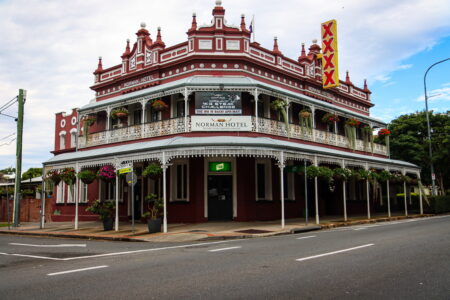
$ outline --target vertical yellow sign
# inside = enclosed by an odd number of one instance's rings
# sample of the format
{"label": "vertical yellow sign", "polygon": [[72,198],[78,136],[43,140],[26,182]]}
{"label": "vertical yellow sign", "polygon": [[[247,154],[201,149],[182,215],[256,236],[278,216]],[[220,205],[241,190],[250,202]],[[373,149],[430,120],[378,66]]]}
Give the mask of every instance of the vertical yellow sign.
{"label": "vertical yellow sign", "polygon": [[322,48],[322,69],[323,73],[322,76],[323,88],[328,88],[335,87],[339,86],[338,58],[337,30],[337,25],[336,20],[331,20],[321,24]]}

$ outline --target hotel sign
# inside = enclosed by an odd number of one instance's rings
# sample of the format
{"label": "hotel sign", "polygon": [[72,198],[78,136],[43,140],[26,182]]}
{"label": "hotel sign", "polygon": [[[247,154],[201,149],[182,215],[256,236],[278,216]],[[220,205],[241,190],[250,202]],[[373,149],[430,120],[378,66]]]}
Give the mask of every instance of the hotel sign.
{"label": "hotel sign", "polygon": [[240,92],[195,92],[195,114],[212,115],[220,115],[229,114],[233,115],[242,114],[242,96]]}
{"label": "hotel sign", "polygon": [[331,20],[321,24],[322,46],[322,62],[323,74],[322,76],[323,88],[328,88],[335,87],[339,86],[338,58],[337,31],[337,25],[336,20]]}
{"label": "hotel sign", "polygon": [[226,115],[218,116],[202,116],[192,115],[191,118],[191,131],[252,131],[252,123],[251,116],[230,116]]}

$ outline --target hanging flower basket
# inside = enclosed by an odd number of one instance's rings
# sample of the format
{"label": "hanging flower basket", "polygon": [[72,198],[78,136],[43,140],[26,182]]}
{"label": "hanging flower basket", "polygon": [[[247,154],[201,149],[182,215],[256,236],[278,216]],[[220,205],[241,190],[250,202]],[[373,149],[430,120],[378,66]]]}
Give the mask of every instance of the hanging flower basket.
{"label": "hanging flower basket", "polygon": [[299,114],[300,117],[303,118],[307,119],[308,118],[311,116],[311,111],[308,110],[308,109],[304,109],[300,111]]}
{"label": "hanging flower basket", "polygon": [[144,177],[148,177],[155,180],[161,177],[162,173],[162,169],[159,164],[154,163],[150,163],[143,171],[142,174]]}
{"label": "hanging flower basket", "polygon": [[51,181],[55,186],[59,184],[61,180],[61,175],[60,175],[58,170],[51,170],[47,172],[47,179]]}
{"label": "hanging flower basket", "polygon": [[84,184],[89,184],[93,183],[97,176],[95,172],[91,170],[83,170],[78,173],[77,176]]}
{"label": "hanging flower basket", "polygon": [[364,150],[367,151],[369,150],[369,144],[373,152],[374,148],[373,128],[367,125],[366,125],[362,127],[363,141],[364,146]]}
{"label": "hanging flower basket", "polygon": [[164,101],[160,99],[155,99],[157,100],[153,100],[153,103],[152,101],[151,106],[154,110],[159,111],[164,111],[168,109],[169,107]]}
{"label": "hanging flower basket", "polygon": [[336,180],[345,181],[351,177],[352,173],[352,172],[350,169],[346,168],[337,168],[333,170],[333,178]]}
{"label": "hanging flower basket", "polygon": [[380,129],[378,132],[378,136],[381,137],[385,137],[390,135],[391,133],[391,131],[387,129]]}
{"label": "hanging flower basket", "polygon": [[335,123],[333,122],[339,122],[340,119],[339,118],[336,114],[331,113],[327,113],[321,118],[322,122],[331,125]]}
{"label": "hanging flower basket", "polygon": [[353,118],[349,118],[345,123],[347,125],[351,127],[358,128],[361,123],[361,122]]}
{"label": "hanging flower basket", "polygon": [[304,109],[299,112],[299,118],[300,122],[301,130],[303,134],[307,133],[312,134],[312,114],[310,110],[308,109]]}
{"label": "hanging flower basket", "polygon": [[288,105],[286,102],[286,101],[279,99],[275,100],[270,104],[270,106],[272,110],[281,114],[283,118],[284,124],[285,122],[285,127],[287,134],[288,138],[290,138],[290,131],[289,122],[286,110],[286,108]]}
{"label": "hanging flower basket", "polygon": [[68,185],[70,186],[74,183],[76,178],[76,174],[74,168],[69,167],[63,169],[60,174],[63,181],[64,182]]}
{"label": "hanging flower basket", "polygon": [[108,182],[110,182],[114,180],[116,176],[116,172],[114,167],[109,165],[104,165],[106,166],[102,166],[97,173],[97,177],[102,180]]}
{"label": "hanging flower basket", "polygon": [[121,119],[127,117],[129,113],[127,109],[123,107],[119,108],[118,108],[111,111],[111,117],[114,119]]}

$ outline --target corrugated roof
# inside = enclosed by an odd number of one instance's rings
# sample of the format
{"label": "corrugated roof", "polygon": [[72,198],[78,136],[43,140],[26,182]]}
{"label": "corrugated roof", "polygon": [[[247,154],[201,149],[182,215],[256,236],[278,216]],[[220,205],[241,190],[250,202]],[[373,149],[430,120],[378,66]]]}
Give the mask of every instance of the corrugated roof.
{"label": "corrugated roof", "polygon": [[247,137],[225,136],[215,136],[211,137],[175,137],[166,139],[142,142],[95,149],[68,153],[61,154],[54,157],[45,162],[44,165],[51,165],[80,160],[84,160],[119,155],[124,155],[128,153],[136,153],[140,152],[189,147],[190,148],[209,146],[214,146],[218,147],[222,146],[260,148],[279,150],[284,150],[299,151],[314,154],[330,155],[350,159],[354,159],[379,163],[384,165],[389,164],[406,167],[419,168],[415,165],[407,162],[358,154],[322,147],[309,145],[274,139],[266,137]]}
{"label": "corrugated roof", "polygon": [[205,86],[215,86],[224,85],[225,87],[230,86],[259,87],[263,88],[281,93],[291,97],[305,100],[310,103],[353,116],[366,120],[374,122],[380,125],[384,125],[387,124],[378,119],[349,110],[302,94],[293,92],[283,88],[274,86],[251,78],[240,76],[192,76],[190,77],[152,87],[146,89],[115,97],[102,101],[90,103],[80,108],[80,111],[83,111],[107,105],[113,104],[135,98],[149,95],[163,91],[179,87]]}

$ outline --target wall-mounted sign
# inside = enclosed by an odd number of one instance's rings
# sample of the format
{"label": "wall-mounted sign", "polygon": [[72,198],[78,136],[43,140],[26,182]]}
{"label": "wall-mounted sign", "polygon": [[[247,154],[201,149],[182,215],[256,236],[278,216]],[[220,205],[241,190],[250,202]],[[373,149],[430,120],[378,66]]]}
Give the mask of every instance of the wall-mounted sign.
{"label": "wall-mounted sign", "polygon": [[227,115],[217,116],[202,116],[192,115],[191,118],[191,131],[252,131],[252,123],[251,116],[231,116]]}
{"label": "wall-mounted sign", "polygon": [[222,92],[219,91],[215,92],[195,92],[195,114],[203,114],[212,115],[219,114],[223,115],[224,114],[242,114],[242,97],[241,92]]}
{"label": "wall-mounted sign", "polygon": [[231,162],[209,162],[208,167],[209,172],[231,172]]}
{"label": "wall-mounted sign", "polygon": [[322,58],[323,74],[322,76],[323,88],[328,88],[335,87],[339,86],[338,58],[337,30],[337,25],[336,20],[331,20],[321,24],[322,44]]}

